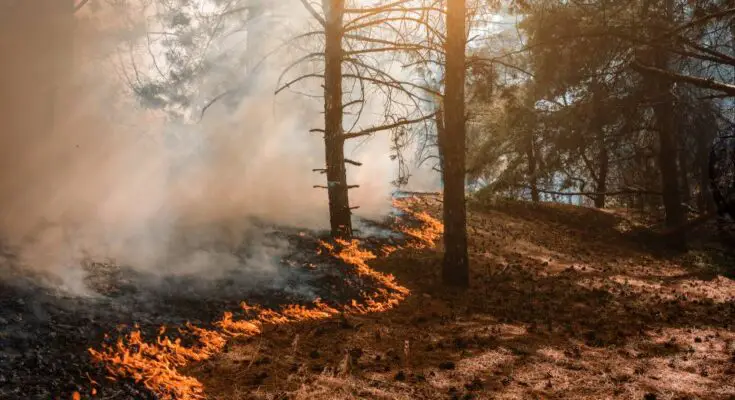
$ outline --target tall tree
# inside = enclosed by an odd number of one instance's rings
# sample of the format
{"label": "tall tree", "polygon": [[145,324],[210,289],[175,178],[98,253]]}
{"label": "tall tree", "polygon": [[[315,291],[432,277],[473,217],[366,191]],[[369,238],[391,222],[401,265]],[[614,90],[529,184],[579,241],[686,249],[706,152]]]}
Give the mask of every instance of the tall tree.
{"label": "tall tree", "polygon": [[352,226],[344,152],[345,139],[343,130],[342,65],[343,52],[342,48],[344,5],[344,0],[323,0],[325,39],[324,105],[325,115],[325,125],[324,134],[326,171],[331,233],[333,237],[348,238],[352,237]]}
{"label": "tall tree", "polygon": [[447,29],[445,45],[446,62],[445,73],[445,89],[443,107],[444,126],[441,132],[445,137],[440,138],[443,168],[442,170],[444,186],[444,242],[445,250],[442,271],[443,282],[448,285],[462,287],[469,287],[469,263],[467,245],[465,187],[466,165],[465,89],[466,63],[466,0],[448,0],[446,8],[446,25]]}

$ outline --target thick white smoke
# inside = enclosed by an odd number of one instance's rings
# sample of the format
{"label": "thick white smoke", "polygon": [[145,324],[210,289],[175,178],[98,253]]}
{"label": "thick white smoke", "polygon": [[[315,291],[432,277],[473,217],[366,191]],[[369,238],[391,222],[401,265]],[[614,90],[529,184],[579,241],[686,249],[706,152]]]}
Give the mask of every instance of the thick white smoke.
{"label": "thick white smoke", "polygon": [[[326,193],[311,186],[323,183],[324,177],[311,171],[323,167],[324,153],[321,138],[308,130],[322,126],[321,102],[295,93],[273,94],[279,74],[294,57],[289,51],[280,53],[259,66],[258,78],[243,94],[235,110],[216,102],[198,123],[178,124],[168,121],[163,113],[144,109],[137,104],[129,85],[150,55],[142,22],[133,19],[131,25],[117,26],[102,12],[94,20],[78,18],[74,33],[65,25],[22,22],[4,27],[1,57],[36,62],[49,66],[40,80],[38,71],[19,63],[0,66],[3,79],[0,126],[0,234],[4,244],[19,250],[21,265],[53,275],[66,289],[82,291],[80,263],[85,259],[110,260],[149,272],[214,276],[233,267],[275,271],[274,260],[285,252],[285,244],[268,238],[252,222],[253,217],[270,223],[315,229],[328,226]],[[262,42],[259,51],[234,53],[244,34],[213,43],[211,59],[219,63],[195,90],[203,101],[217,93],[226,78],[238,75],[243,55],[260,58],[300,29],[307,29],[309,17],[295,0],[278,9],[279,27],[261,21]],[[349,157],[364,162],[363,167],[349,169],[350,183],[362,186],[350,193],[361,214],[371,217],[383,215],[390,209],[391,182],[397,170],[390,158],[388,133],[349,149]],[[63,40],[74,40],[75,52],[48,52],[38,43],[63,31],[70,35]],[[258,249],[245,258],[233,254],[245,241]],[[40,40],[28,40],[32,26]],[[53,118],[53,124],[43,125],[44,118]],[[22,14],[22,18],[37,18],[30,13]],[[105,34],[116,28],[117,35]]]}

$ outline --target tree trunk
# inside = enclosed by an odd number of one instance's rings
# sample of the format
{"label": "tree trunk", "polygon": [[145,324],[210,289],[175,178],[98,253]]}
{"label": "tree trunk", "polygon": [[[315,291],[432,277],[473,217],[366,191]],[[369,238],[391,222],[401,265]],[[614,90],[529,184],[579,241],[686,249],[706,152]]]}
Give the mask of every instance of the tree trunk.
{"label": "tree trunk", "polygon": [[595,182],[595,191],[600,194],[595,196],[594,201],[595,208],[604,208],[606,201],[607,181],[609,170],[609,153],[607,147],[605,136],[601,92],[602,88],[599,82],[594,81],[592,88],[593,103],[592,118],[592,129],[596,136],[598,148],[599,166]]}
{"label": "tree trunk", "polygon": [[437,146],[439,150],[439,167],[443,178],[444,170],[444,153],[443,155],[444,149],[442,140],[446,137],[445,128],[445,122],[443,108],[443,104],[438,104],[435,119],[436,126],[437,132]]}
{"label": "tree trunk", "polygon": [[[681,196],[679,186],[679,176],[677,166],[677,139],[675,130],[673,88],[671,80],[664,76],[654,75],[645,75],[650,91],[656,101],[653,108],[659,143],[658,165],[663,195],[663,203],[666,215],[666,227],[671,228],[676,227],[682,224],[685,218],[681,204]],[[664,9],[652,14],[648,8],[653,4],[645,1],[643,5],[644,20],[652,19],[649,23],[654,29],[652,34],[657,35],[668,30],[672,24],[673,15],[673,0],[663,0]],[[663,70],[670,70],[670,57],[666,50],[667,46],[663,44],[652,49],[650,54],[654,67]],[[684,244],[684,237],[675,238],[675,244]],[[657,21],[663,21],[656,30]]]}
{"label": "tree trunk", "polygon": [[[700,213],[714,212],[716,208],[712,197],[712,193],[710,187],[709,164],[709,159],[710,147],[715,136],[707,130],[695,136],[696,144],[696,157],[698,169],[698,183],[699,189],[697,197],[697,205]],[[717,126],[714,121],[711,126]]]}
{"label": "tree trunk", "polygon": [[344,154],[344,142],[342,122],[342,47],[344,0],[323,0],[323,6],[326,24],[325,31],[326,42],[325,51],[325,132],[324,137],[325,145],[327,185],[329,204],[331,235],[336,238],[348,239],[352,237],[352,228]]}
{"label": "tree trunk", "polygon": [[691,200],[691,192],[689,176],[689,171],[687,167],[688,164],[687,159],[687,147],[685,142],[686,138],[683,137],[683,132],[679,134],[678,160],[679,176],[680,177],[679,182],[681,190],[681,200],[683,204],[690,204]]}
{"label": "tree trunk", "polygon": [[442,276],[444,284],[461,287],[469,287],[469,265],[467,245],[465,187],[465,160],[466,156],[465,109],[464,101],[466,36],[465,23],[466,9],[464,0],[447,0],[447,15],[446,60],[444,106],[444,136],[441,140],[443,149],[444,211],[444,238],[445,252],[443,262]]}
{"label": "tree trunk", "polygon": [[599,157],[600,166],[596,183],[596,192],[599,193],[594,200],[594,204],[596,208],[604,208],[606,203],[607,181],[609,170],[609,154],[605,143],[604,142],[604,134],[601,134],[600,145],[601,147]]}
{"label": "tree trunk", "polygon": [[[679,187],[677,161],[672,155],[677,154],[677,143],[675,135],[674,118],[674,109],[670,92],[672,88],[671,83],[668,79],[659,77],[652,77],[655,81],[656,94],[666,97],[654,107],[654,111],[658,130],[659,146],[659,166],[661,174],[661,180],[663,195],[663,201],[666,214],[666,226],[671,228],[681,225],[685,219],[681,205],[681,196]],[[668,55],[663,51],[656,49],[655,56],[656,67],[669,69]]]}
{"label": "tree trunk", "polygon": [[529,182],[531,190],[531,198],[534,203],[540,202],[540,197],[538,188],[537,169],[537,161],[534,143],[533,129],[529,129],[529,131],[525,138],[527,138],[526,145],[526,153],[528,161],[528,170]]}

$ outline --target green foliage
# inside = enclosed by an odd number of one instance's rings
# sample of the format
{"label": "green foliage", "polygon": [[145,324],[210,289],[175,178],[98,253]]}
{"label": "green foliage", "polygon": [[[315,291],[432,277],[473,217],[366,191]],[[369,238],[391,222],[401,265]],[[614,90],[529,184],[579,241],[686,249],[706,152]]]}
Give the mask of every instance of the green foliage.
{"label": "green foliage", "polygon": [[[654,108],[667,98],[651,84],[656,77],[641,71],[636,65],[653,62],[653,48],[668,52],[670,76],[677,82],[673,89],[674,124],[679,147],[678,166],[682,188],[685,194],[701,195],[706,177],[702,171],[703,153],[692,149],[705,147],[718,132],[731,125],[731,115],[725,113],[726,106],[708,86],[686,84],[686,75],[723,79],[733,67],[731,42],[735,37],[733,12],[722,12],[726,5],[719,1],[704,0],[695,2],[672,1],[669,14],[664,0],[641,3],[598,1],[579,3],[563,1],[529,1],[512,1],[509,9],[522,17],[518,27],[524,41],[517,48],[495,58],[527,70],[528,78],[504,83],[498,73],[480,72],[481,79],[472,80],[472,125],[475,132],[469,147],[470,178],[485,178],[492,190],[507,192],[513,188],[540,185],[549,190],[594,191],[599,185],[609,192],[635,187],[651,191],[660,191],[660,172],[658,164],[657,126]],[[629,196],[626,201],[638,201]]]}

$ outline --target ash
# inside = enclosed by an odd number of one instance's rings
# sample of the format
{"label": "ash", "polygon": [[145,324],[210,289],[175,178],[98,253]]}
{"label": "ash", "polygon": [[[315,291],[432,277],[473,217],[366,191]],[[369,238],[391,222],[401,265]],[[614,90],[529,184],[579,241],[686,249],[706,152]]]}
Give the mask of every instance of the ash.
{"label": "ash", "polygon": [[[317,254],[318,241],[323,234],[290,229],[271,229],[267,236],[286,243],[286,254],[271,264],[276,267],[265,270],[247,264],[253,250],[245,244],[231,254],[244,263],[235,267],[218,269],[214,276],[201,271],[188,274],[147,273],[112,262],[87,261],[82,265],[85,275],[84,282],[91,292],[88,296],[72,295],[53,286],[42,284],[42,278],[18,267],[13,251],[5,250],[0,257],[0,399],[69,399],[76,390],[85,398],[95,389],[97,398],[114,399],[155,399],[144,387],[132,381],[111,381],[104,369],[91,361],[87,349],[109,340],[136,324],[144,335],[154,336],[161,325],[178,326],[188,321],[206,328],[226,311],[238,310],[242,302],[276,308],[285,304],[306,304],[318,297],[328,303],[344,303],[358,296],[372,282],[364,282],[330,257]],[[372,224],[370,229],[388,238],[387,228],[380,224]]]}

